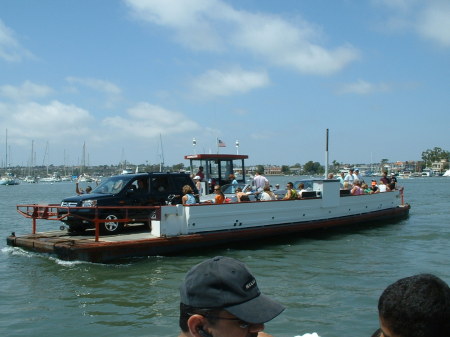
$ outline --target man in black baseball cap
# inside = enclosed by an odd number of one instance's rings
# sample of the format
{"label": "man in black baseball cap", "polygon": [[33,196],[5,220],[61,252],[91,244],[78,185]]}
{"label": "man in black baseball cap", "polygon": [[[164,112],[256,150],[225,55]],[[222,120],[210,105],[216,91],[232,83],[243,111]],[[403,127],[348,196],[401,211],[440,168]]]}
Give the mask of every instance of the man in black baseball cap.
{"label": "man in black baseball cap", "polygon": [[254,277],[243,263],[235,259],[219,256],[205,261],[193,267],[187,274],[183,283],[180,287],[181,302],[180,307],[180,327],[182,331],[180,337],[235,337],[269,336],[263,332],[264,324],[279,315],[286,308],[261,293]]}

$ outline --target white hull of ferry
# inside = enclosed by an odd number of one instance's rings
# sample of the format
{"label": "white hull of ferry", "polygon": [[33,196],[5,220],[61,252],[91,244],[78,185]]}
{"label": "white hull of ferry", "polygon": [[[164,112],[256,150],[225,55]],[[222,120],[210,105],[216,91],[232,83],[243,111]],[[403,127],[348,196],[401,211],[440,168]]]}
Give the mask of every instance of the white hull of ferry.
{"label": "white hull of ferry", "polygon": [[161,207],[161,216],[159,221],[152,221],[152,234],[157,237],[171,237],[183,235],[229,231],[236,231],[253,228],[268,227],[291,226],[295,224],[313,228],[315,223],[328,220],[332,222],[343,221],[354,216],[368,215],[373,214],[375,219],[378,212],[393,210],[399,207],[410,207],[402,205],[403,201],[402,191],[397,190],[388,192],[355,196],[340,196],[339,183],[332,180],[316,181],[314,190],[320,192],[320,197],[308,199],[263,201],[235,203],[186,205],[166,206]]}

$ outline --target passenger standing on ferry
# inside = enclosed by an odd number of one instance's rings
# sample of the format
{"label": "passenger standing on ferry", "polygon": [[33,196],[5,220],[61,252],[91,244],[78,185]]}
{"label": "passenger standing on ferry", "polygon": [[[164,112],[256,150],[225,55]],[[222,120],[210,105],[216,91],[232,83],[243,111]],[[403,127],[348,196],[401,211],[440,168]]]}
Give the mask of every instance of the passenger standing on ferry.
{"label": "passenger standing on ferry", "polygon": [[365,181],[361,178],[363,177],[361,176],[358,168],[357,167],[354,171],[353,177],[355,182],[357,180],[358,180],[362,183]]}
{"label": "passenger standing on ferry", "polygon": [[200,181],[204,181],[205,177],[203,171],[204,170],[203,166],[200,166],[198,172],[197,171],[196,176],[199,176],[200,177]]}
{"label": "passenger standing on ferry", "polygon": [[287,191],[285,197],[284,196],[283,200],[294,200],[298,198],[298,195],[296,190],[295,190],[292,182],[288,182],[286,186]]}
{"label": "passenger standing on ferry", "polygon": [[214,191],[216,194],[215,198],[214,203],[219,204],[223,204],[225,201],[225,196],[222,191],[219,185],[215,185],[214,187]]}
{"label": "passenger standing on ferry", "polygon": [[200,176],[195,176],[193,179],[196,187],[199,193],[199,197],[203,195],[203,190],[201,182],[201,180]]}
{"label": "passenger standing on ferry", "polygon": [[273,337],[263,332],[265,323],[279,315],[285,308],[278,303],[261,293],[255,278],[244,264],[236,259],[225,257],[214,257],[194,266],[186,275],[184,281],[180,287],[180,310],[179,325],[181,329],[180,337]]}
{"label": "passenger standing on ferry", "polygon": [[254,185],[255,187],[258,192],[261,192],[266,185],[270,187],[268,179],[262,175],[261,175],[259,171],[256,171],[255,174],[254,181],[253,179]]}
{"label": "passenger standing on ferry", "polygon": [[354,171],[353,169],[349,169],[349,173],[345,176],[344,181],[344,182],[348,182],[349,186],[352,187],[354,181],[354,177],[353,175]]}
{"label": "passenger standing on ferry", "polygon": [[76,194],[80,195],[83,194],[88,194],[92,191],[92,187],[91,186],[87,186],[85,191],[81,188],[79,188],[79,183],[77,180],[76,185]]}
{"label": "passenger standing on ferry", "polygon": [[195,204],[196,202],[196,200],[192,190],[191,186],[187,185],[184,185],[182,190],[184,195],[183,194],[182,200],[182,204]]}
{"label": "passenger standing on ferry", "polygon": [[344,172],[340,172],[340,173],[337,177],[338,181],[339,180],[341,187],[342,189],[344,185],[344,180],[345,176]]}
{"label": "passenger standing on ferry", "polygon": [[397,179],[395,176],[395,173],[391,173],[391,175],[389,185],[390,190],[394,190],[396,189]]}
{"label": "passenger standing on ferry", "polygon": [[235,175],[234,174],[230,174],[229,177],[230,184],[232,185],[232,193],[235,193],[236,188],[238,184],[238,180],[237,182]]}
{"label": "passenger standing on ferry", "polygon": [[390,181],[389,180],[387,176],[387,172],[385,171],[380,179],[385,185],[389,184]]}

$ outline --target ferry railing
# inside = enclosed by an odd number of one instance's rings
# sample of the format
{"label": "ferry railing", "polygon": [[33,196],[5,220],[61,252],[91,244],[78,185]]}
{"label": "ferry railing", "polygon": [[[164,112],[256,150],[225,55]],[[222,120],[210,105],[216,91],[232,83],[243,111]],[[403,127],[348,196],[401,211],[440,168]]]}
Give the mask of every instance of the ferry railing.
{"label": "ferry railing", "polygon": [[[16,205],[17,212],[26,218],[32,218],[32,234],[36,234],[37,228],[37,220],[63,221],[68,218],[71,217],[81,221],[88,221],[94,223],[95,231],[95,241],[98,242],[100,237],[100,225],[107,222],[130,223],[150,222],[153,220],[160,220],[161,216],[161,211],[160,206],[105,206],[83,207],[77,207],[61,206],[58,204],[23,204],[19,205]],[[121,217],[113,220],[109,219],[105,219],[100,216],[108,210],[112,210],[114,214],[121,215]],[[149,215],[141,218],[135,216],[131,217],[130,214],[130,210],[138,211],[136,210],[149,211],[143,214]],[[76,212],[80,210],[90,210],[89,215],[81,215]]]}

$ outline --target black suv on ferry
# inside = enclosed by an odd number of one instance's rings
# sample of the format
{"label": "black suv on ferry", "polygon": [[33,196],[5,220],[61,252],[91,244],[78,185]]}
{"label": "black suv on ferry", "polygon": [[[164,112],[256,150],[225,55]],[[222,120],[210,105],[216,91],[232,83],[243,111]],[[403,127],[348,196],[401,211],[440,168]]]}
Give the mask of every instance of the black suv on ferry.
{"label": "black suv on ferry", "polygon": [[[192,187],[194,194],[198,195],[198,191],[189,175],[185,173],[163,173],[155,172],[153,173],[123,174],[111,177],[103,181],[89,194],[83,194],[63,199],[60,206],[67,207],[89,207],[87,208],[70,208],[70,215],[62,220],[69,228],[69,232],[81,232],[89,228],[94,228],[94,222],[89,220],[94,218],[96,210],[95,206],[108,206],[107,209],[98,208],[98,212],[99,218],[111,220],[110,222],[100,223],[101,232],[105,234],[115,234],[120,232],[124,226],[124,222],[119,222],[116,220],[127,217],[138,222],[149,222],[154,214],[154,210],[136,209],[127,209],[128,213],[123,209],[108,208],[111,206],[152,206],[181,203],[182,186],[187,185]],[[68,208],[62,208],[58,210],[59,216],[67,214]]]}

